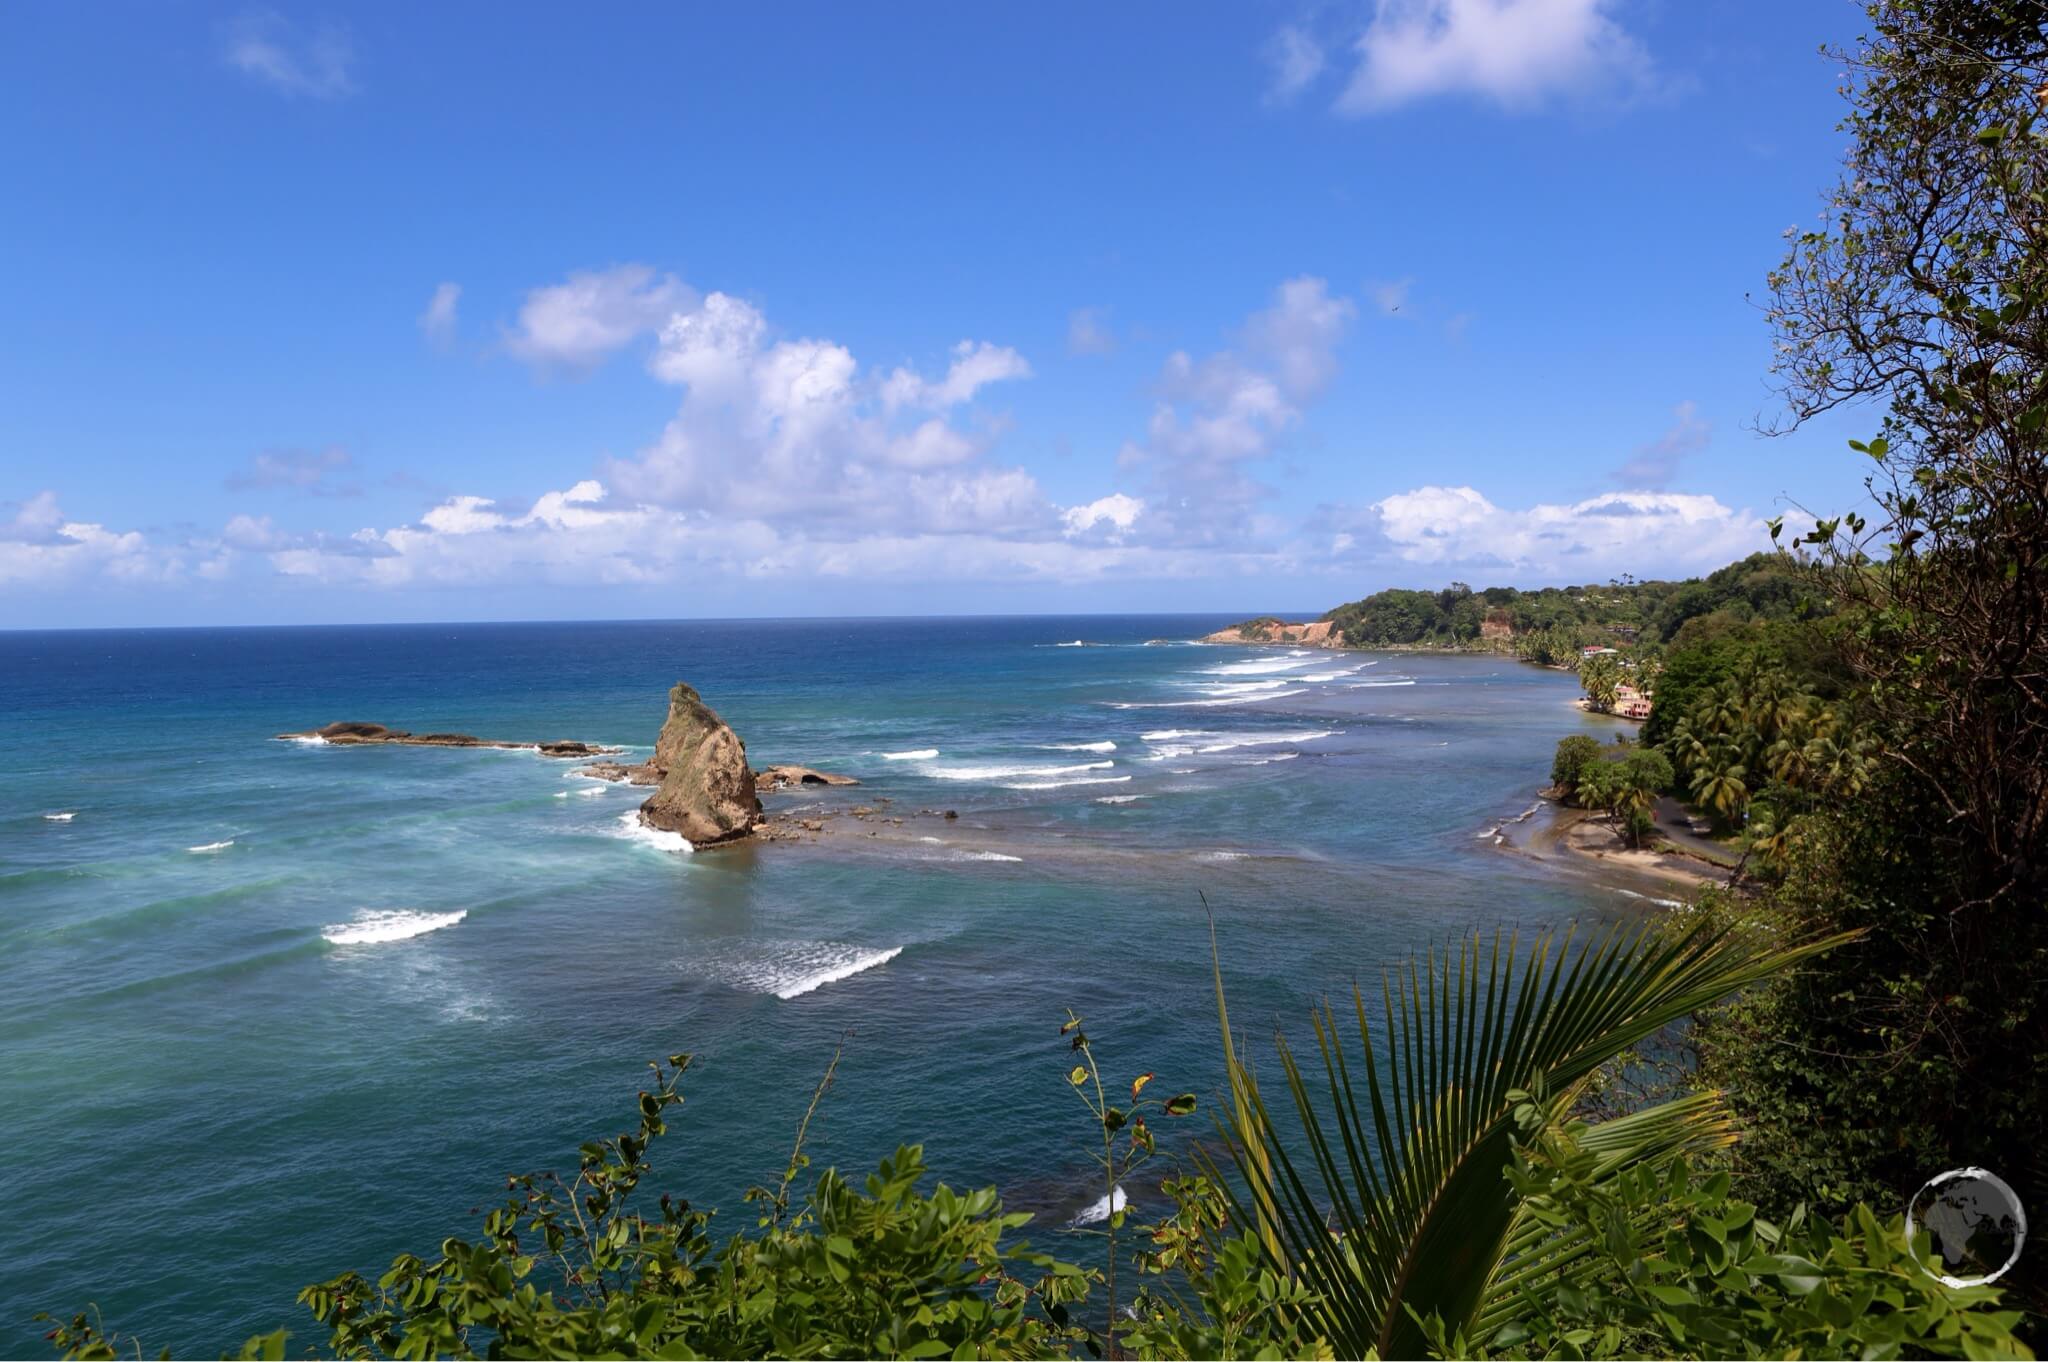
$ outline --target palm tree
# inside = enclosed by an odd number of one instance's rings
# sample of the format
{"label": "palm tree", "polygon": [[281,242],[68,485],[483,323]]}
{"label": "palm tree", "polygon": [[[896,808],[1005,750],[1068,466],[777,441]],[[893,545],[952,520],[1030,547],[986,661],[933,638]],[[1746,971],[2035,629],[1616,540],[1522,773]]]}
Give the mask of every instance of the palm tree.
{"label": "palm tree", "polygon": [[[1512,1162],[1519,1116],[1562,1117],[1600,1066],[1693,1011],[1846,939],[1846,935],[1783,949],[1763,938],[1702,923],[1684,931],[1615,927],[1571,950],[1573,936],[1542,935],[1525,955],[1496,933],[1490,948],[1478,937],[1391,973],[1373,1019],[1355,987],[1356,1050],[1344,1043],[1351,1020],[1327,1005],[1312,1018],[1323,1071],[1315,1088],[1282,1037],[1275,1040],[1299,1135],[1282,1134],[1254,1075],[1236,1058],[1219,967],[1215,984],[1232,1099],[1226,1130],[1236,1182],[1209,1168],[1230,1191],[1236,1224],[1255,1229],[1268,1265],[1311,1292],[1300,1322],[1341,1356],[1421,1357],[1429,1345],[1418,1318],[1441,1320],[1447,1335],[1483,1340],[1521,1313],[1528,1294],[1588,1275],[1600,1261],[1587,1234],[1543,1226],[1517,1199],[1503,1172]],[[1596,1180],[1733,1140],[1717,1093],[1700,1093],[1591,1126],[1583,1146],[1600,1154]]]}
{"label": "palm tree", "polygon": [[1725,755],[1696,770],[1692,782],[1692,791],[1696,801],[1713,809],[1729,823],[1738,823],[1749,798],[1749,789],[1746,783],[1748,771],[1744,765]]}

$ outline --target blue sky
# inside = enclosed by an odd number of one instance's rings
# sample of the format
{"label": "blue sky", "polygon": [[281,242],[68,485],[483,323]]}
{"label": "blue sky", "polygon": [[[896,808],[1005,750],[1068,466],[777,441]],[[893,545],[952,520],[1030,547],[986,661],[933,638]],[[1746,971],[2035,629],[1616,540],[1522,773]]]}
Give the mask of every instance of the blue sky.
{"label": "blue sky", "polygon": [[1875,422],[1868,411],[1767,440],[1769,336],[1754,302],[1793,222],[1811,222],[1840,157],[1838,73],[1816,49],[1854,39],[1858,12],[1835,2],[1690,5],[1664,0],[1372,0],[1346,5],[651,7],[596,16],[520,6],[235,6],[10,7],[0,48],[0,246],[0,625],[1323,608],[1386,585],[1536,584],[1703,571],[1765,544],[1763,517],[1856,504],[1861,473],[1843,443]]}

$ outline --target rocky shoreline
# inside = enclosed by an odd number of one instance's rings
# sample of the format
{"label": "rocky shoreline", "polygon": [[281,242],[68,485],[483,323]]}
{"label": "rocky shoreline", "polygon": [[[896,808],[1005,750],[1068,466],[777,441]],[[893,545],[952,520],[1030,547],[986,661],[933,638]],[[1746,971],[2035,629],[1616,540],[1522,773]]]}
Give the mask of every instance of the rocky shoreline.
{"label": "rocky shoreline", "polygon": [[[744,742],[687,683],[678,681],[670,691],[668,711],[649,761],[632,764],[614,760],[589,760],[578,773],[605,781],[653,788],[636,815],[645,827],[678,834],[695,847],[719,846],[747,839],[784,840],[822,831],[830,812],[814,818],[772,817],[764,809],[758,793],[791,790],[815,791],[859,785],[856,778],[793,764],[773,764],[758,771],[749,766]],[[575,741],[523,742],[486,739],[459,733],[418,734],[376,723],[344,721],[313,729],[276,735],[277,739],[342,746],[394,745],[534,751],[545,757],[572,759],[617,757],[624,748]],[[859,806],[847,811],[852,817],[902,823],[874,806]],[[923,811],[947,820],[956,814]]]}
{"label": "rocky shoreline", "polygon": [[487,739],[459,733],[416,734],[380,724],[354,721],[341,721],[315,729],[277,734],[275,740],[324,743],[331,745],[399,745],[536,751],[543,756],[565,759],[594,757],[618,753],[624,749],[569,740],[536,742]]}

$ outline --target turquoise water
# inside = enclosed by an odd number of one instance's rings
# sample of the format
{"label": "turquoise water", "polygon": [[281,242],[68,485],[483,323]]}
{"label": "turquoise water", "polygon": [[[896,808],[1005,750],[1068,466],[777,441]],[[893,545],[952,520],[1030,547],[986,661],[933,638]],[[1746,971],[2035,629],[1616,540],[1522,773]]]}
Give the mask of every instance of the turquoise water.
{"label": "turquoise water", "polygon": [[[950,1182],[999,1182],[1049,1241],[1090,1201],[1080,1107],[1064,1089],[1063,1007],[1083,1012],[1110,1068],[1209,1094],[1218,1080],[1202,893],[1216,909],[1235,1017],[1251,1031],[1305,1030],[1310,1002],[1458,929],[1637,911],[1625,898],[1494,848],[1483,831],[1528,806],[1563,733],[1607,731],[1571,708],[1572,678],[1499,659],[1218,648],[1181,643],[1226,621],[1181,617],[456,626],[0,634],[0,704],[14,739],[0,782],[0,1140],[11,1198],[0,1236],[0,1354],[40,1353],[32,1312],[100,1303],[109,1321],[181,1353],[209,1352],[281,1322],[316,1337],[291,1297],[302,1284],[469,1231],[508,1171],[570,1166],[581,1139],[620,1128],[650,1057],[698,1054],[682,1117],[656,1155],[663,1185],[748,1224],[738,1192],[777,1173],[813,1084],[845,1035],[839,1080],[813,1130],[813,1157],[853,1170],[914,1139]],[[517,752],[317,747],[271,737],[345,718],[495,737],[651,745],[675,679],[688,678],[744,737],[754,762],[795,761],[859,776],[858,791],[768,797],[771,809],[877,807],[904,824],[837,818],[817,841],[674,853],[627,832],[638,793],[574,778],[572,765]]]}

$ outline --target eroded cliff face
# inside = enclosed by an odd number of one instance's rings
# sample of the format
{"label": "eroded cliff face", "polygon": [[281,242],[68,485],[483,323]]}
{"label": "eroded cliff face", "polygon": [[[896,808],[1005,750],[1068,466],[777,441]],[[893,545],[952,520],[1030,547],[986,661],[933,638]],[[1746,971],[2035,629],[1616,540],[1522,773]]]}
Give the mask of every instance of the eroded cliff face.
{"label": "eroded cliff face", "polygon": [[743,742],[687,683],[678,682],[670,692],[668,715],[658,737],[651,765],[659,774],[658,787],[641,806],[641,817],[648,826],[678,833],[695,845],[713,844],[746,836],[761,818],[762,808]]}
{"label": "eroded cliff face", "polygon": [[1232,626],[1207,636],[1201,641],[1212,643],[1248,643],[1291,644],[1308,647],[1337,648],[1344,646],[1342,637],[1331,620],[1303,623],[1289,623],[1273,618],[1263,618]]}

